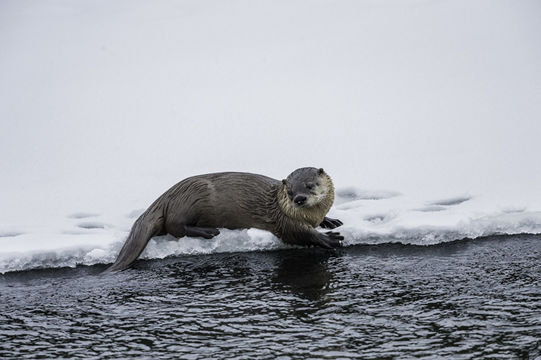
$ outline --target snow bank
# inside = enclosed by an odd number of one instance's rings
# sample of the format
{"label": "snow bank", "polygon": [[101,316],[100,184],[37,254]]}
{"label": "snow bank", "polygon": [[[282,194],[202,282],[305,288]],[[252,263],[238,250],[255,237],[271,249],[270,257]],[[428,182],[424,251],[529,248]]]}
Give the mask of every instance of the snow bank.
{"label": "snow bank", "polygon": [[[541,233],[541,211],[531,211],[525,208],[504,208],[497,210],[493,207],[486,208],[482,200],[469,196],[463,196],[419,202],[395,191],[370,191],[350,187],[337,190],[337,201],[329,215],[341,219],[345,224],[338,229],[345,237],[344,245],[367,244],[379,244],[393,242],[416,245],[433,245],[461,239],[504,234]],[[0,273],[25,269],[113,263],[127,235],[127,230],[133,219],[132,213],[105,223],[104,217],[93,214],[84,217],[70,214],[57,232],[41,229],[25,233],[3,231],[0,240]],[[238,230],[222,229],[220,235],[213,239],[182,238],[177,239],[169,235],[156,237],[151,240],[141,257],[145,259],[158,259],[176,255],[269,250],[288,247],[268,232],[256,229]],[[115,227],[114,223],[123,224],[122,229]]]}

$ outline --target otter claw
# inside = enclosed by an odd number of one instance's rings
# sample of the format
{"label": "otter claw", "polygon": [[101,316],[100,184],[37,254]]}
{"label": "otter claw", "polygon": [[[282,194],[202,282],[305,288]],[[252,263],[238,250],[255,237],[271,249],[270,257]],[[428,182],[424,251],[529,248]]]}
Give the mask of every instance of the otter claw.
{"label": "otter claw", "polygon": [[321,221],[320,227],[324,228],[333,229],[342,225],[343,225],[342,221],[338,220],[340,219],[335,219],[327,217],[326,216],[322,222]]}
{"label": "otter claw", "polygon": [[338,232],[334,232],[330,231],[325,233],[325,238],[326,236],[325,242],[328,247],[333,248],[341,247],[342,245],[342,240],[344,240],[344,237]]}

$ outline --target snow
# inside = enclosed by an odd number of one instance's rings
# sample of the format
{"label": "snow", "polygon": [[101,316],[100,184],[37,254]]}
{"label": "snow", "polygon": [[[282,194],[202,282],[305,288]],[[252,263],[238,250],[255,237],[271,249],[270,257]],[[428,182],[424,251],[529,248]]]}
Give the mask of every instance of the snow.
{"label": "snow", "polygon": [[[122,1],[4,0],[0,5],[0,203],[0,271],[112,262],[136,217],[161,193],[179,180],[195,174],[230,170],[260,173],[281,179],[300,166],[324,167],[334,180],[338,196],[330,215],[342,219],[346,244],[397,242],[424,245],[490,234],[541,233],[541,169],[538,158],[541,151],[541,26],[539,1],[395,1],[228,1]],[[270,234],[253,229],[223,232],[214,240],[157,238],[152,240],[142,257],[157,258],[178,254],[271,249],[285,247]]]}

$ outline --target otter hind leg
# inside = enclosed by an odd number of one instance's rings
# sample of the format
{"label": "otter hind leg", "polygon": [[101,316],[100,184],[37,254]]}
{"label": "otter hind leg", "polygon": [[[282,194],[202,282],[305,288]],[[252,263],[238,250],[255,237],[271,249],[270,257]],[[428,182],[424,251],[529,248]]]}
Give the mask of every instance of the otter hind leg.
{"label": "otter hind leg", "polygon": [[338,220],[340,219],[335,219],[327,217],[326,216],[322,222],[321,221],[320,227],[324,228],[333,229],[343,225],[342,221]]}
{"label": "otter hind leg", "polygon": [[202,237],[208,239],[210,239],[218,235],[221,232],[216,228],[205,227],[185,226],[185,235],[191,237]]}

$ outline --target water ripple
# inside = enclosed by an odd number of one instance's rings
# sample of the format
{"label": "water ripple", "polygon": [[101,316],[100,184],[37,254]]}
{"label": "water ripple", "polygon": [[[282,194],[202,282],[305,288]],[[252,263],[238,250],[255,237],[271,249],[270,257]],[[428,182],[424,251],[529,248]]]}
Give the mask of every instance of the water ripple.
{"label": "water ripple", "polygon": [[321,359],[441,358],[466,359],[495,358],[533,358],[540,354],[541,323],[541,236],[517,236],[495,238],[428,247],[398,245],[362,246],[350,247],[333,253],[315,249],[282,250],[270,252],[187,256],[156,261],[139,261],[134,269],[110,276],[94,276],[101,270],[101,266],[13,273],[0,277],[0,358],[174,358],[203,359],[207,358],[272,359],[308,358]]}

